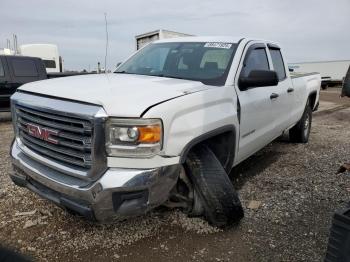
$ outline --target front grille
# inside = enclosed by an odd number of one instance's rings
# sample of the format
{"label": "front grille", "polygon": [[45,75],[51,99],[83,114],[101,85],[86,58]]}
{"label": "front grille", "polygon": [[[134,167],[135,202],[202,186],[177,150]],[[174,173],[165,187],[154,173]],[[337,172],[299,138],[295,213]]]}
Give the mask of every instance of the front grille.
{"label": "front grille", "polygon": [[[65,165],[86,170],[92,169],[92,150],[93,124],[90,120],[68,115],[62,112],[49,112],[42,109],[28,107],[17,104],[15,106],[17,122],[16,123],[18,130],[19,137],[24,145],[36,153],[50,159]],[[38,130],[50,130],[54,131],[54,134],[50,133],[50,137],[55,140],[55,144],[39,136],[34,136],[28,129],[29,126],[34,126],[38,128]]]}

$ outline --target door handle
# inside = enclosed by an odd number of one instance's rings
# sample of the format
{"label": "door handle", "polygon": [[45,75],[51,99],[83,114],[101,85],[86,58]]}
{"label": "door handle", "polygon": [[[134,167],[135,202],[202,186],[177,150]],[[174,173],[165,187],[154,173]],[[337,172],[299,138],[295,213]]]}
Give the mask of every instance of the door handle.
{"label": "door handle", "polygon": [[279,97],[279,95],[275,93],[273,93],[270,95],[270,99],[275,99]]}
{"label": "door handle", "polygon": [[294,88],[288,88],[287,91],[289,93],[294,92]]}

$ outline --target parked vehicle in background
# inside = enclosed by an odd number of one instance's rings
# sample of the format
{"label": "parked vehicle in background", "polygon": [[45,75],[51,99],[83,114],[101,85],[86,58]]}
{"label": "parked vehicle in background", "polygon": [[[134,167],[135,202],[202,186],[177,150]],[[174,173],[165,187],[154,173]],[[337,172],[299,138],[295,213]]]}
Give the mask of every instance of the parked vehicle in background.
{"label": "parked vehicle in background", "polygon": [[307,143],[310,135],[313,110],[317,110],[321,78],[319,74],[298,75],[291,77],[279,46],[271,41],[226,37],[185,37],[157,41],[146,46],[121,65],[114,74],[81,76],[29,83],[21,87],[12,97],[12,107],[15,139],[11,149],[14,171],[11,177],[16,184],[27,188],[63,207],[93,220],[104,221],[139,215],[165,203],[171,206],[180,206],[190,215],[204,216],[211,224],[222,227],[238,221],[243,217],[243,209],[237,193],[227,175],[232,168],[287,131],[292,142]]}
{"label": "parked vehicle in background", "polygon": [[54,73],[63,72],[63,62],[59,54],[57,45],[51,44],[27,44],[25,45],[21,45],[19,49],[20,49],[20,54],[24,56],[37,57],[42,59],[45,65],[47,73]]}
{"label": "parked vehicle in background", "polygon": [[308,62],[288,64],[291,69],[295,70],[293,71],[298,73],[302,72],[306,73],[311,72],[319,72],[321,75],[322,83],[321,85],[323,89],[334,86],[339,86],[341,85],[346,74],[347,70],[350,65],[350,60],[340,60],[336,61],[330,61]]}
{"label": "parked vehicle in background", "polygon": [[90,74],[83,72],[75,72],[53,73],[47,73],[44,62],[40,58],[32,57],[20,56],[0,55],[0,111],[10,111],[10,99],[11,95],[15,93],[18,87],[26,83],[42,80],[56,78],[72,76]]}
{"label": "parked vehicle in background", "polygon": [[47,77],[45,67],[41,59],[37,58],[21,56],[11,56],[7,55],[3,56],[0,55],[0,111],[10,111],[10,99],[11,95],[15,93],[18,87],[26,83],[46,79]]}
{"label": "parked vehicle in background", "polygon": [[344,79],[342,91],[342,96],[345,96],[350,97],[350,65],[347,71],[347,73]]}
{"label": "parked vehicle in background", "polygon": [[194,36],[188,34],[177,32],[161,29],[150,32],[146,33],[145,33],[135,36],[136,44],[136,50],[138,50],[148,44],[157,40],[167,39],[170,38],[179,37]]}

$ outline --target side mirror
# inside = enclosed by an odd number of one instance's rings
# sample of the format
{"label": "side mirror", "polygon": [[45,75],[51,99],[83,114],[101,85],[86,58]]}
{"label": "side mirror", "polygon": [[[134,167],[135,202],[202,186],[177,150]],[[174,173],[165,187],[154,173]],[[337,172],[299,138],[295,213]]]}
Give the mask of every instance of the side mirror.
{"label": "side mirror", "polygon": [[344,79],[342,90],[342,94],[341,95],[342,97],[347,96],[345,97],[350,97],[350,65],[346,75]]}
{"label": "side mirror", "polygon": [[267,70],[254,70],[249,73],[248,77],[240,77],[239,82],[239,88],[242,90],[246,90],[250,88],[258,87],[271,86],[275,86],[278,84],[279,80],[276,72],[275,71]]}

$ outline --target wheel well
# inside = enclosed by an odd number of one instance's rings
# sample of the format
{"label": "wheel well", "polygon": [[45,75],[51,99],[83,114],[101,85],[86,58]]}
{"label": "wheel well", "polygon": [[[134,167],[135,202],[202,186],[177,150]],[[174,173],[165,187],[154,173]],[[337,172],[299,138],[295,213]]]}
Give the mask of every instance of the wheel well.
{"label": "wheel well", "polygon": [[188,152],[192,150],[196,146],[204,144],[208,146],[209,148],[215,155],[224,168],[228,173],[230,171],[233,163],[235,150],[235,131],[231,128],[232,129],[218,133],[214,132],[209,135],[208,134],[201,136],[188,144],[183,152],[181,158],[181,162],[184,163],[186,159]]}
{"label": "wheel well", "polygon": [[203,141],[204,145],[205,143],[215,155],[226,171],[231,171],[228,169],[231,169],[233,160],[234,152],[234,147],[235,139],[234,141],[235,136],[232,133],[234,132],[226,132],[224,133],[216,136],[208,139],[209,140]]}
{"label": "wheel well", "polygon": [[318,93],[314,92],[310,94],[308,99],[309,101],[310,106],[312,110],[316,107],[315,106],[317,94]]}

